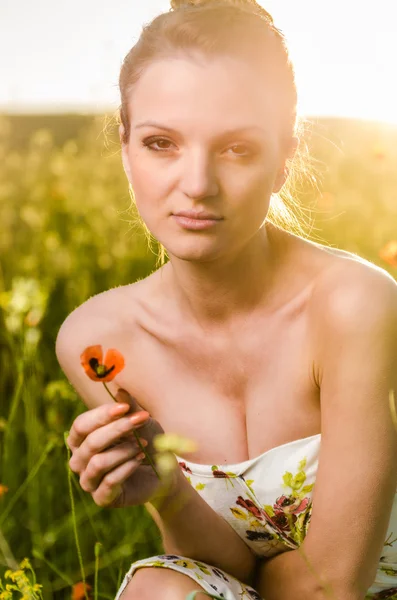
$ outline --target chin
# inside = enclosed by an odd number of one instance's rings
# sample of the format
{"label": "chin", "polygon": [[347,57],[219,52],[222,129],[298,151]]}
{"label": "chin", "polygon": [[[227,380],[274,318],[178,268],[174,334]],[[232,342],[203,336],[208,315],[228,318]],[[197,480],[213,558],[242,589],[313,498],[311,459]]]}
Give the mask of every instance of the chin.
{"label": "chin", "polygon": [[215,246],[213,242],[211,243],[205,240],[195,240],[190,243],[184,243],[178,244],[174,243],[168,244],[161,242],[165,247],[169,257],[192,262],[205,262],[209,260],[213,260],[222,255],[222,252],[220,248]]}

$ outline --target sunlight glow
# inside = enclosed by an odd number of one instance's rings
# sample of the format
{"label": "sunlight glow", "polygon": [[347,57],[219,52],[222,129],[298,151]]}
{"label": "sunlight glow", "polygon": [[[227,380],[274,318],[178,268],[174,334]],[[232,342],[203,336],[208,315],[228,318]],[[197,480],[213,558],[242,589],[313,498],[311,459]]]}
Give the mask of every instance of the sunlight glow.
{"label": "sunlight glow", "polygon": [[[116,0],[98,10],[94,0],[71,0],[65,5],[44,0],[40,1],[41,11],[26,0],[16,0],[12,3],[0,3],[0,109],[6,112],[83,110],[91,112],[115,111],[119,103],[117,83],[122,59],[136,41],[142,26],[160,12],[169,10],[169,0],[149,0],[144,3]],[[312,0],[260,0],[261,4],[273,15],[276,25],[285,33],[296,69],[301,115],[345,116],[397,122],[397,85],[395,75],[397,52],[397,2],[381,0],[369,8],[357,0],[333,0],[332,4]],[[59,28],[61,22],[63,32],[74,32],[60,39]],[[25,18],[19,18],[22,9]]]}

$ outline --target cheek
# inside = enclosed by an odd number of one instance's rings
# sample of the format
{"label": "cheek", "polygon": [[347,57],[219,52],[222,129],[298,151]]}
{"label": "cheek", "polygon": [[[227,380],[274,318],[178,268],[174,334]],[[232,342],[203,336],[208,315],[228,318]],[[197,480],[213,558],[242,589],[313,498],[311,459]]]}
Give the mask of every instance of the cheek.
{"label": "cheek", "polygon": [[167,197],[169,193],[169,187],[166,175],[158,170],[154,169],[152,164],[150,165],[145,161],[137,157],[132,163],[131,170],[131,179],[136,203],[139,211],[142,217],[153,215],[154,218],[157,212],[160,207],[165,207],[167,203]]}
{"label": "cheek", "polygon": [[263,206],[267,199],[270,199],[273,190],[275,175],[274,169],[267,165],[256,165],[251,169],[243,171],[236,168],[233,172],[229,172],[225,179],[227,187],[227,197],[234,198],[234,202],[238,205],[245,204],[248,209],[248,204],[252,210],[255,210],[255,206]]}
{"label": "cheek", "polygon": [[244,174],[235,172],[234,176],[230,174],[227,186],[227,196],[229,200],[229,206],[227,210],[231,219],[232,219],[230,232],[232,237],[238,238],[242,238],[244,232],[255,232],[261,227],[268,213],[273,188],[274,176],[274,171],[267,166],[257,165],[248,172],[248,169]]}

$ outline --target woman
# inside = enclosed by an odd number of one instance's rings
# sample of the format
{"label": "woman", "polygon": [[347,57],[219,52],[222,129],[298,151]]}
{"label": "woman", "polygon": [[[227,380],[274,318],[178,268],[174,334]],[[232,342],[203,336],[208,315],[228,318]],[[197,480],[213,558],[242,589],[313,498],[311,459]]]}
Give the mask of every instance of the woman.
{"label": "woman", "polygon": [[[174,0],[171,11],[160,15],[145,27],[140,39],[124,60],[120,77],[122,162],[144,224],[167,251],[170,260],[146,279],[92,297],[67,317],[58,335],[56,352],[61,366],[89,409],[74,421],[67,441],[73,453],[70,466],[98,505],[120,507],[146,503],[161,529],[166,554],[143,559],[132,564],[116,596],[124,600],[183,599],[192,591],[227,599],[304,600],[331,597],[343,600],[392,597],[397,590],[397,446],[388,393],[397,388],[397,285],[387,272],[347,252],[325,247],[286,231],[269,220],[270,204],[285,183],[296,149],[296,91],[293,71],[283,37],[266,11],[250,0],[195,1],[185,5]],[[148,443],[148,453],[153,455],[152,437],[163,430],[178,433],[197,441],[199,449],[188,458],[174,455],[179,466],[168,489],[160,483],[150,465],[142,461],[130,430],[135,427]],[[116,408],[103,388],[86,378],[78,361],[82,350],[97,343],[119,349],[126,358],[126,368],[108,385],[121,404]]]}

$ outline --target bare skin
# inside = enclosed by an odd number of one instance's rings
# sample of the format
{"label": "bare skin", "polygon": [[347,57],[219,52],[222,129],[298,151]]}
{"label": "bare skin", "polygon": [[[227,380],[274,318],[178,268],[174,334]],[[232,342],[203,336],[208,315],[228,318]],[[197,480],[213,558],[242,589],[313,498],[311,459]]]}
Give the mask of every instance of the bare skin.
{"label": "bare skin", "polygon": [[324,247],[279,231],[280,237],[291,245],[288,282],[283,294],[274,299],[274,311],[266,307],[230,331],[215,330],[204,333],[193,323],[186,322],[170,299],[171,291],[166,285],[166,265],[142,281],[100,294],[101,312],[118,316],[120,328],[114,327],[124,333],[113,341],[128,359],[126,366],[112,383],[114,390],[123,388],[165,429],[192,438],[198,442],[198,450],[185,458],[200,464],[231,464],[253,458],[276,446],[320,432],[319,388],[315,378],[316,350],[311,329],[311,297],[316,282],[326,270],[339,265],[343,282],[343,263],[361,259],[347,252]]}

